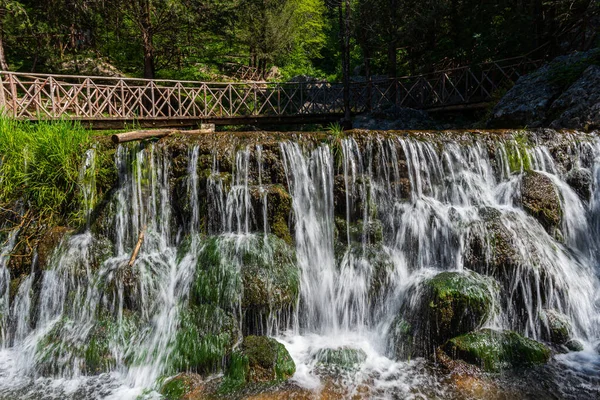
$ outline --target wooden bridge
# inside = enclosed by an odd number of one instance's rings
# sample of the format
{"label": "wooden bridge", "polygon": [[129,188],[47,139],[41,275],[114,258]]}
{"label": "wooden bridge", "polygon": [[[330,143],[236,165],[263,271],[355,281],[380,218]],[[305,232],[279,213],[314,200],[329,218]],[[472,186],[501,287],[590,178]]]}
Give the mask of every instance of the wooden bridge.
{"label": "wooden bridge", "polygon": [[[337,121],[344,113],[343,85],[324,82],[302,82],[280,83],[263,82],[217,83],[185,81],[55,75],[7,72],[0,72],[0,106],[5,115],[18,119],[41,120],[63,119],[78,120],[98,128],[118,127],[128,123],[137,123],[142,126],[190,126],[202,123],[213,123],[223,125],[243,124],[300,123]],[[522,57],[421,75],[388,79],[368,80],[350,83],[350,107],[353,114],[384,110],[392,106],[431,110],[477,107],[491,100],[495,91],[513,83],[522,75],[539,67],[543,62]]]}

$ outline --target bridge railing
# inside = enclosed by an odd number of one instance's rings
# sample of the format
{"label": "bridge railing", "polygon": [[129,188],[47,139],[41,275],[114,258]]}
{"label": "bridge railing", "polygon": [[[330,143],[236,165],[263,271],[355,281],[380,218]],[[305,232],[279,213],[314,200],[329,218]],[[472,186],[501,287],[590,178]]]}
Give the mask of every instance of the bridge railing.
{"label": "bridge railing", "polygon": [[[236,83],[218,83],[166,80],[149,80],[130,78],[91,77],[4,72],[0,72],[0,107],[11,117],[30,120],[64,118],[83,120],[110,120],[207,119],[272,116],[294,116],[344,113],[343,85],[319,82],[272,83],[268,82]],[[494,91],[540,65],[540,61],[514,59],[416,76],[358,82],[352,82],[350,86],[351,112],[358,113],[382,109],[393,106],[427,109],[488,101],[492,98]]]}

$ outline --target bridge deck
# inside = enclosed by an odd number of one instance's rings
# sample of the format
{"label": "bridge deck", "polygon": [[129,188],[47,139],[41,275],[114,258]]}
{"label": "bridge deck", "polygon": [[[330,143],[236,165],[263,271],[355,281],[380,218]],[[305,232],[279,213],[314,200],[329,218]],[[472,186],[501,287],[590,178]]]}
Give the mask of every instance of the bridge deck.
{"label": "bridge deck", "polygon": [[[266,82],[224,83],[96,77],[0,72],[0,106],[5,114],[13,118],[34,120],[63,119],[79,120],[97,127],[113,127],[134,121],[143,126],[188,126],[203,122],[229,125],[255,123],[267,124],[325,122],[338,119],[344,112],[343,85],[324,82],[274,83]],[[382,110],[393,106],[438,110],[450,107],[475,105],[491,100],[495,91],[514,82],[522,75],[539,66],[542,62],[519,58],[421,75],[350,83],[350,107],[353,114]]]}

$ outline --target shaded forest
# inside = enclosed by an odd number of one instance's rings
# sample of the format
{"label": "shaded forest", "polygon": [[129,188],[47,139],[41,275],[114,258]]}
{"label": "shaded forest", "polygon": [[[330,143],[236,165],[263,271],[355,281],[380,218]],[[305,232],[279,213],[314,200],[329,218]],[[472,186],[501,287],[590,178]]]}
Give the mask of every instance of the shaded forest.
{"label": "shaded forest", "polygon": [[265,78],[288,79],[300,74],[335,80],[342,76],[342,65],[347,65],[350,74],[399,76],[530,54],[534,57],[548,57],[597,45],[600,0],[501,0],[492,2],[479,0],[18,0],[0,0],[0,69],[36,72],[80,73],[84,62],[101,62],[112,65],[123,74],[140,77],[215,80],[229,78],[231,71],[242,65],[253,67]]}

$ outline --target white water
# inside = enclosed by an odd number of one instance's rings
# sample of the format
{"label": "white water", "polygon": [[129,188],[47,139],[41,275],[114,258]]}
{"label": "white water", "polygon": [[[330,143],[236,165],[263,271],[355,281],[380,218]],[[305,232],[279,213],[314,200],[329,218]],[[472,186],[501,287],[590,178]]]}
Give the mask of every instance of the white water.
{"label": "white water", "polygon": [[[309,390],[322,390],[327,384],[316,358],[320,350],[346,348],[362,350],[367,358],[356,368],[341,374],[346,395],[368,392],[371,398],[444,396],[445,389],[423,360],[396,360],[387,332],[403,304],[416,301],[409,289],[440,271],[463,269],[469,240],[475,235],[485,242],[489,234],[479,215],[483,206],[501,212],[500,221],[511,235],[521,260],[500,312],[489,319],[487,326],[517,330],[539,340],[543,332],[537,316],[544,308],[554,308],[566,314],[587,351],[556,358],[570,369],[594,369],[598,365],[593,347],[600,337],[599,286],[597,274],[597,235],[600,231],[600,158],[593,162],[595,189],[588,205],[564,182],[564,174],[543,145],[527,149],[525,157],[516,143],[496,143],[496,159],[490,159],[486,143],[433,142],[399,138],[370,140],[365,146],[351,138],[342,140],[336,149],[326,145],[304,147],[294,142],[281,143],[280,149],[293,207],[295,243],[301,278],[300,306],[289,330],[275,318],[268,318],[266,331],[278,334],[298,366],[293,381]],[[153,387],[166,368],[179,320],[179,305],[185,302],[193,277],[203,216],[209,232],[235,241],[238,252],[270,228],[267,223],[267,190],[263,182],[262,147],[246,147],[236,152],[230,186],[226,183],[215,156],[206,189],[210,215],[200,215],[199,147],[189,148],[186,187],[191,213],[185,227],[175,226],[173,218],[169,159],[157,145],[143,148],[119,147],[116,158],[120,186],[110,206],[115,211],[110,238],[100,238],[88,231],[64,238],[48,269],[40,272],[41,291],[38,303],[31,298],[34,273],[22,281],[13,303],[9,304],[7,257],[15,243],[16,232],[5,245],[0,258],[0,284],[3,349],[0,353],[0,398],[36,398],[43,393],[53,398],[134,398]],[[107,308],[119,326],[111,338],[112,373],[95,376],[81,370],[81,354],[54,362],[53,371],[41,370],[44,355],[38,348],[50,331],[56,328],[61,342],[74,347],[83,345],[99,322],[95,319],[100,308]],[[557,188],[564,212],[562,229],[563,244],[550,235],[520,207],[520,178],[526,164],[548,176]],[[80,175],[86,219],[96,201],[93,174],[95,155],[90,151]],[[344,190],[345,231],[337,232],[335,190],[340,183]],[[372,283],[379,277],[372,253],[393,267],[383,275],[383,286],[373,295]],[[579,168],[582,148],[600,157],[600,145],[573,144],[569,150]],[[193,242],[187,254],[177,255],[180,231],[190,232]],[[126,266],[141,231],[146,235],[133,269]],[[378,245],[373,229],[381,220],[383,241]],[[524,298],[525,310],[512,307],[512,296]],[[517,152],[518,171],[511,171],[510,156]],[[260,203],[253,206],[251,189],[258,188]],[[536,271],[540,267],[549,273],[545,282]],[[139,321],[129,322],[131,311],[139,315]],[[98,246],[110,254],[98,257]],[[137,361],[130,366],[125,361],[132,356]],[[340,248],[340,242],[351,243],[350,248]],[[38,317],[32,327],[33,306]]]}

